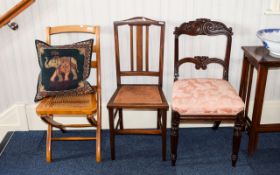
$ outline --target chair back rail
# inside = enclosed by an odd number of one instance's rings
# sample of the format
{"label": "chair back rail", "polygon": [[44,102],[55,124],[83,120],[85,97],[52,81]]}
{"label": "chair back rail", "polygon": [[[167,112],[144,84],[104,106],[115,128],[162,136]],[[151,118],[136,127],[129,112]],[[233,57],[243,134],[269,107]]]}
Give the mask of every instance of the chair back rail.
{"label": "chair back rail", "polygon": [[[198,69],[203,69],[203,70],[207,69],[207,65],[210,64],[215,63],[221,65],[223,68],[223,78],[224,80],[228,80],[228,76],[230,56],[232,40],[232,34],[233,36],[232,28],[229,28],[221,22],[213,21],[204,18],[200,18],[190,22],[181,24],[179,27],[176,27],[174,32],[175,38],[175,47],[174,58],[175,56],[174,63],[174,81],[178,80],[179,74],[179,68],[182,64],[187,63],[191,63],[195,64],[195,68]],[[179,58],[179,36],[182,35],[191,35],[189,36],[205,35],[210,36],[225,35],[227,38],[225,55],[224,59],[216,58],[210,58],[207,56],[199,56],[180,58],[180,61]]]}

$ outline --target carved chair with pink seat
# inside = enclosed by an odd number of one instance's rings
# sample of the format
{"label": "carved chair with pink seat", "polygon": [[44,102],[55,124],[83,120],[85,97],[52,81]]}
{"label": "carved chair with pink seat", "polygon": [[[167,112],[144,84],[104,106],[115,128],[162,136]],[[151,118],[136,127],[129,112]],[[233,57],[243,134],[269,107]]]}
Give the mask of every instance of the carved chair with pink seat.
{"label": "carved chair with pink seat", "polygon": [[[216,129],[221,121],[234,121],[234,127],[232,144],[232,166],[236,165],[239,150],[242,131],[244,124],[244,103],[228,80],[229,67],[232,37],[232,29],[220,22],[214,21],[207,19],[197,19],[197,20],[182,24],[178,27],[176,27],[174,32],[175,38],[175,48],[174,71],[174,80],[172,96],[172,118],[171,141],[171,159],[173,167],[176,163],[177,158],[178,136],[178,132],[179,124],[183,122],[194,121],[211,121],[216,122]],[[221,35],[226,37],[225,57],[222,59],[214,57],[203,56],[185,57],[179,59],[179,36],[198,36],[200,35],[209,36],[211,37]],[[196,69],[200,69],[205,70],[209,64],[220,64],[223,68],[223,74],[222,79],[210,78],[191,78],[187,79],[179,78],[179,67],[186,63],[193,63]]]}

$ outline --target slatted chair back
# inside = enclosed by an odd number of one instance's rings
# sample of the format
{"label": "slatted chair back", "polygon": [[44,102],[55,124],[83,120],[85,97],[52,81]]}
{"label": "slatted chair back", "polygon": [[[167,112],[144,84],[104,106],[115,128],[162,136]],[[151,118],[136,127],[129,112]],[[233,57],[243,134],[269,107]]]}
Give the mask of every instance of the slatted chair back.
{"label": "slatted chair back", "polygon": [[[232,40],[232,34],[233,36],[232,28],[229,28],[222,23],[221,22],[213,21],[212,21],[208,19],[203,18],[193,21],[189,21],[191,22],[184,23],[178,27],[176,27],[174,32],[175,38],[175,53],[174,66],[174,81],[178,80],[179,74],[179,68],[182,64],[187,63],[191,63],[195,64],[195,68],[198,69],[203,69],[203,70],[207,69],[208,64],[216,63],[217,64],[221,65],[223,68],[223,78],[224,80],[228,80],[229,65]],[[180,58],[179,60],[179,39],[180,35],[191,35],[189,36],[205,35],[210,36],[225,35],[227,39],[226,46],[225,55],[224,59],[218,58],[210,58],[207,56],[199,56]]]}
{"label": "slatted chair back", "polygon": [[[162,87],[162,82],[163,64],[164,42],[165,22],[152,20],[144,17],[135,17],[127,20],[119,21],[114,22],[115,49],[117,83],[118,87],[121,83],[121,77],[128,76],[147,76],[158,77],[158,84]],[[125,61],[130,62],[129,70],[121,70],[120,51],[119,44],[120,46],[119,33],[119,27],[125,25],[129,27],[130,35],[130,59]],[[150,60],[149,56],[150,40],[150,27],[155,26],[160,28],[159,60],[158,65],[158,71],[154,71],[150,70]],[[134,58],[134,52],[136,49],[136,58]],[[136,34],[134,32],[136,28]],[[135,39],[136,36],[136,41]]]}

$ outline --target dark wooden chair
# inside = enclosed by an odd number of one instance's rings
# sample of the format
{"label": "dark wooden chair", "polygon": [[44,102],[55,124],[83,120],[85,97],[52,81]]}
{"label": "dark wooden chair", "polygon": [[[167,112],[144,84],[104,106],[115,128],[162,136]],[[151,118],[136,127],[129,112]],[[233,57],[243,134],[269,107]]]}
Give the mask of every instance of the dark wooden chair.
{"label": "dark wooden chair", "polygon": [[[96,140],[96,161],[99,162],[101,161],[101,91],[100,58],[100,26],[83,26],[75,25],[71,26],[65,26],[47,27],[47,38],[46,43],[51,44],[51,35],[70,33],[86,33],[91,34],[93,38],[95,35],[95,43],[93,46],[92,52],[96,54],[96,60],[91,62],[91,67],[96,73],[95,84],[91,86],[95,89],[96,93],[94,94],[64,96],[60,96],[50,97],[43,99],[36,108],[36,111],[42,120],[48,124],[46,146],[46,160],[51,163],[52,159],[52,141],[67,141],[74,140],[78,141],[91,140]],[[92,127],[96,127],[96,137],[52,137],[52,131],[53,127],[57,128],[64,132],[66,128],[77,128]],[[58,122],[53,119],[56,117],[83,117],[87,119],[89,123],[83,124],[65,124]]]}
{"label": "dark wooden chair", "polygon": [[[240,148],[241,133],[244,126],[244,104],[233,87],[232,87],[228,81],[228,75],[232,37],[232,29],[227,27],[223,23],[206,19],[197,19],[197,20],[182,24],[178,27],[176,27],[174,32],[175,38],[174,82],[172,96],[172,119],[171,142],[171,155],[172,165],[175,165],[177,157],[178,135],[178,127],[181,122],[194,121],[212,121],[216,122],[216,126],[221,121],[234,121],[233,141],[232,152],[232,166],[235,166],[238,158],[239,146]],[[180,58],[179,60],[179,37],[182,35],[196,36],[201,35],[212,36],[223,35],[227,38],[225,54],[225,59],[215,58],[210,58],[207,56],[199,56]],[[205,78],[201,78],[179,79],[179,67],[185,63],[194,63],[196,69],[207,69],[208,64],[216,63],[223,67],[223,79]]]}
{"label": "dark wooden chair", "polygon": [[[166,115],[168,108],[168,104],[162,90],[163,70],[164,39],[165,22],[157,21],[142,17],[136,17],[130,19],[114,22],[115,47],[116,65],[117,88],[113,95],[109,101],[107,106],[109,113],[110,135],[111,159],[115,160],[115,135],[120,134],[156,134],[162,136],[162,159],[166,160]],[[123,123],[123,109],[148,110],[153,110],[157,111],[157,129],[125,129]],[[159,58],[157,63],[158,67],[158,70],[152,71],[149,64],[149,47],[150,41],[149,30],[152,26],[160,29],[159,54]],[[130,46],[129,59],[121,61],[120,53],[119,28],[128,28],[130,41],[129,44]],[[158,79],[157,84],[126,84],[122,83],[122,78],[127,76],[143,76],[147,78],[150,77],[157,77]],[[126,63],[129,63],[129,70],[121,69],[121,66]],[[134,58],[134,45],[136,45],[136,61]],[[145,54],[143,54],[143,44],[145,44]],[[115,126],[114,121],[116,117],[118,119]],[[135,118],[135,120],[141,120],[141,118]],[[124,42],[120,43],[124,45]],[[134,33],[136,29],[136,34]],[[136,44],[133,42],[136,41]]]}

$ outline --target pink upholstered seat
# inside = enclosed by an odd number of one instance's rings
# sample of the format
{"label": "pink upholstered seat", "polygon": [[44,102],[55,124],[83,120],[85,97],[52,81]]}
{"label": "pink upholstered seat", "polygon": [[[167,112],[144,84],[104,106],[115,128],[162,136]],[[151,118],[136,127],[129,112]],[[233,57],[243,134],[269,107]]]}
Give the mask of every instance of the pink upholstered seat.
{"label": "pink upholstered seat", "polygon": [[197,115],[201,114],[203,115],[207,114],[212,115],[235,115],[244,109],[244,104],[242,100],[238,95],[235,90],[227,81],[220,79],[184,79],[180,80],[174,81],[172,99],[173,100],[172,105],[173,110],[178,112],[181,115],[189,115],[193,114]]}

